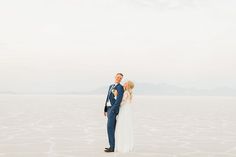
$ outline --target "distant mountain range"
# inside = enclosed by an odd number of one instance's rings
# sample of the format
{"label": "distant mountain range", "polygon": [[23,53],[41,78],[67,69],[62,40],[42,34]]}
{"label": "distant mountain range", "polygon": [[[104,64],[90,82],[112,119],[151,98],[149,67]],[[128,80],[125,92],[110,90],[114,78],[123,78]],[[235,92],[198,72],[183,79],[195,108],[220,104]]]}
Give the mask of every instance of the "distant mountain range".
{"label": "distant mountain range", "polygon": [[[231,88],[226,87],[222,87],[210,89],[205,89],[189,88],[185,88],[177,86],[164,83],[157,84],[147,83],[136,83],[134,91],[135,94],[140,95],[162,95],[181,96],[236,96],[236,90]],[[108,87],[109,86],[104,86],[98,88],[91,91],[84,92],[79,91],[63,92],[50,92],[30,93],[20,93],[8,91],[6,92],[1,92],[0,90],[0,94],[65,94],[70,95],[68,94],[83,95],[100,95],[100,94],[104,95],[107,93]]]}
{"label": "distant mountain range", "polygon": [[[179,87],[177,86],[164,83],[159,84],[143,83],[136,83],[135,89],[134,92],[139,95],[185,95],[194,96],[194,95],[198,96],[202,95],[203,96],[236,96],[236,90],[231,88],[225,87],[211,89],[207,89],[187,88]],[[107,88],[109,87],[101,87],[99,88],[94,90],[87,93],[88,94],[104,94],[104,92],[107,92]]]}

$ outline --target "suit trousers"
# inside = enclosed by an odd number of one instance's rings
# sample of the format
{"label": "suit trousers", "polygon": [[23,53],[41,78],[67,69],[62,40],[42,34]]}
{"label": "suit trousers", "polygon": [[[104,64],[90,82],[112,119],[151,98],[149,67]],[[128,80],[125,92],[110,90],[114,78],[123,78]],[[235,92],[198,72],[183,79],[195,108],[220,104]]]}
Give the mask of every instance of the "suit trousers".
{"label": "suit trousers", "polygon": [[115,135],[116,119],[117,113],[114,113],[116,112],[110,110],[111,107],[108,107],[107,118],[108,118],[107,125],[107,130],[109,142],[110,148],[114,149],[115,147]]}

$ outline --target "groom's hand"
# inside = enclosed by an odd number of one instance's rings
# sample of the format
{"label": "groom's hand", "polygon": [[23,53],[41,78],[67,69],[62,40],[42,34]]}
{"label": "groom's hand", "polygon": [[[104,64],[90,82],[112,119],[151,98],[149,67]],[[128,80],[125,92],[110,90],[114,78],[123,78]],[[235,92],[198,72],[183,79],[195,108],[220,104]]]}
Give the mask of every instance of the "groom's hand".
{"label": "groom's hand", "polygon": [[104,116],[107,116],[107,112],[104,112]]}

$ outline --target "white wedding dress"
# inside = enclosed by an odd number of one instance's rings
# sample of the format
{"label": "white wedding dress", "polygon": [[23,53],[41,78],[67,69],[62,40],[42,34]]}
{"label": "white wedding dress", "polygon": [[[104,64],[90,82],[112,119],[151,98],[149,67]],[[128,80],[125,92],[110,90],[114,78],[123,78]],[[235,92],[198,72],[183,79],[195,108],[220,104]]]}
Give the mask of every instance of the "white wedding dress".
{"label": "white wedding dress", "polygon": [[133,131],[133,118],[132,105],[130,99],[131,96],[130,95],[128,91],[125,91],[123,97],[120,107],[119,113],[117,117],[116,127],[115,134],[115,151],[117,152],[121,152],[123,153],[133,151],[134,144]]}

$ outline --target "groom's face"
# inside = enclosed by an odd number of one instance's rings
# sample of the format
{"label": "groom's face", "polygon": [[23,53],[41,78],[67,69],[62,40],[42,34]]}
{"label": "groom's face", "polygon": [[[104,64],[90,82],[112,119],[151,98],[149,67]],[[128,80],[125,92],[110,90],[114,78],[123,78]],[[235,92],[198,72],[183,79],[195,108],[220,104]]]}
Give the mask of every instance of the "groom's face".
{"label": "groom's face", "polygon": [[120,83],[122,80],[123,76],[119,74],[117,74],[115,78],[115,83]]}

